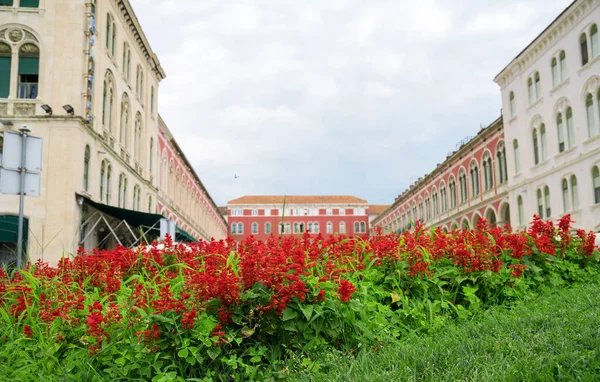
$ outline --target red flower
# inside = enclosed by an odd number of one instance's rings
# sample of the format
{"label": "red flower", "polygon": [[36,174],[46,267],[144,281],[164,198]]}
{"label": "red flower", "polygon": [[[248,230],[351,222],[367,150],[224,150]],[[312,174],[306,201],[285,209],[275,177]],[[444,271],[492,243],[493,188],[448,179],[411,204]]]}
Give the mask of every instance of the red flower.
{"label": "red flower", "polygon": [[190,330],[194,328],[194,321],[197,313],[195,309],[194,309],[189,312],[187,312],[183,313],[181,322],[184,329]]}
{"label": "red flower", "polygon": [[28,338],[32,338],[33,332],[32,328],[30,326],[26,325],[25,325],[23,329],[24,333],[27,339]]}
{"label": "red flower", "polygon": [[349,301],[353,293],[357,290],[354,285],[350,282],[346,280],[341,280],[339,284],[338,293],[339,296],[341,301],[345,303]]}

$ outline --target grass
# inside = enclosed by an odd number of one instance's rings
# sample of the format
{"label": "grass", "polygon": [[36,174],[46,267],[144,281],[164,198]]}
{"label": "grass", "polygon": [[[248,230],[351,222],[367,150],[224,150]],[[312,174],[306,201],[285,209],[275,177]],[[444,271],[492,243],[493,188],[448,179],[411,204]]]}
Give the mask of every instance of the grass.
{"label": "grass", "polygon": [[471,320],[451,324],[437,333],[411,337],[402,342],[384,344],[378,351],[366,350],[358,353],[355,357],[329,353],[325,356],[314,357],[324,367],[316,372],[306,372],[297,379],[316,381],[526,381],[548,381],[561,380],[600,381],[600,279],[596,278],[587,283],[545,293],[537,298],[522,302],[510,308],[496,307],[477,315]]}

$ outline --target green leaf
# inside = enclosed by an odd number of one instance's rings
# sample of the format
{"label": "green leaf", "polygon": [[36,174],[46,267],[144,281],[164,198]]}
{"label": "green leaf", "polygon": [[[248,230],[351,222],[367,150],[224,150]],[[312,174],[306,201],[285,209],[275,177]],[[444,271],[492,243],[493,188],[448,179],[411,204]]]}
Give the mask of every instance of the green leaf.
{"label": "green leaf", "polygon": [[306,319],[306,320],[310,320],[311,317],[313,313],[314,308],[313,305],[300,305],[300,308]]}
{"label": "green leaf", "polygon": [[246,326],[244,326],[241,330],[242,337],[245,338],[249,337],[253,335],[255,331],[254,329],[251,329]]}
{"label": "green leaf", "polygon": [[189,352],[187,348],[185,348],[181,349],[178,353],[178,356],[182,358],[186,358],[188,356]]}
{"label": "green leaf", "polygon": [[283,321],[287,321],[295,318],[298,316],[298,312],[290,308],[288,308],[283,311],[282,319]]}
{"label": "green leaf", "polygon": [[216,359],[220,354],[221,353],[221,349],[217,347],[210,347],[212,348],[207,349],[207,353],[212,360]]}

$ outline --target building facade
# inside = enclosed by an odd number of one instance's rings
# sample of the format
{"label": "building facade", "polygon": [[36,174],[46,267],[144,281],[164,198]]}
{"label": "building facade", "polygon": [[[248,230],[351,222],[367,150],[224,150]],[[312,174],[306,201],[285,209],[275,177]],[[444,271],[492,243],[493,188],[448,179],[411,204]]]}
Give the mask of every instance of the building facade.
{"label": "building facade", "polygon": [[158,147],[160,155],[160,180],[156,212],[173,221],[185,231],[190,233],[194,238],[201,238],[208,241],[213,238],[220,239],[226,237],[228,229],[227,224],[213,200],[170,132],[163,120],[159,117]]}
{"label": "building facade", "polygon": [[273,235],[301,235],[307,232],[314,234],[330,235],[335,234],[367,238],[369,234],[369,211],[367,201],[353,196],[245,196],[229,201],[227,205],[230,235],[239,242],[250,236],[263,240]]}
{"label": "building facade", "polygon": [[384,233],[395,232],[402,232],[413,227],[416,222],[420,222],[427,227],[442,227],[445,231],[461,228],[469,228],[475,226],[481,217],[493,224],[503,225],[511,221],[508,195],[506,154],[502,118],[499,118],[489,126],[480,130],[475,137],[468,138],[459,143],[457,150],[449,155],[444,162],[438,165],[435,170],[416,181],[411,187],[399,196],[391,206],[373,221],[373,227],[380,227]]}
{"label": "building facade", "polygon": [[[44,143],[41,197],[25,197],[25,216],[28,226],[25,250],[31,261],[41,259],[54,263],[64,256],[74,252],[78,246],[107,248],[118,244],[131,245],[156,236],[158,213],[165,210],[165,195],[177,191],[171,188],[162,193],[160,188],[159,153],[161,131],[160,118],[157,111],[159,82],[166,77],[157,56],[149,44],[128,0],[7,0],[0,6],[0,133],[17,130],[26,125],[33,136],[41,137]],[[0,248],[0,261],[7,261],[15,249],[13,226],[19,203],[17,195],[0,195]],[[192,221],[196,217],[183,218],[179,219],[198,236],[206,237],[200,229],[202,225]],[[207,236],[224,237],[227,231],[221,226],[222,232],[205,229]]]}
{"label": "building facade", "polygon": [[509,176],[508,183],[513,226],[523,228],[534,213],[546,219],[555,219],[567,213],[571,214],[577,227],[600,231],[600,48],[598,27],[600,23],[600,0],[576,0],[562,13],[528,46],[496,76],[495,81],[501,89],[506,140],[509,154],[508,161]]}

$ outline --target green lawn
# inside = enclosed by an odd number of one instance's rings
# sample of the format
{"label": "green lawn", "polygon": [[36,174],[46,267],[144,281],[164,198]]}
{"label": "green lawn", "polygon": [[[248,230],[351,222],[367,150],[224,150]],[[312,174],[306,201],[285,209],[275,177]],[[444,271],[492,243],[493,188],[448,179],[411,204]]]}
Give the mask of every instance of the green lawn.
{"label": "green lawn", "polygon": [[520,303],[511,308],[497,307],[475,316],[472,320],[451,325],[437,333],[409,338],[404,342],[387,344],[377,352],[370,350],[361,352],[355,357],[329,354],[318,358],[323,368],[316,372],[307,372],[298,379],[320,381],[413,381],[417,380],[436,381],[542,381],[564,380],[600,381],[600,280],[596,279],[586,284],[546,293],[533,300]]}

